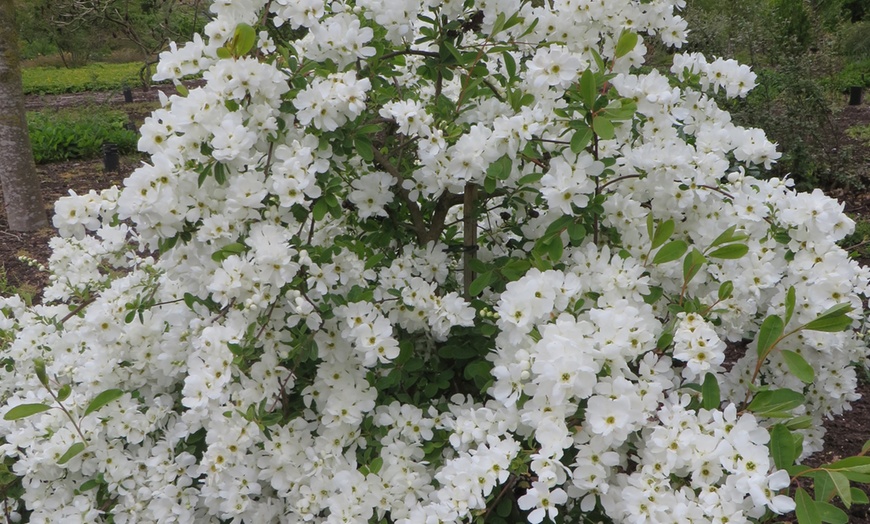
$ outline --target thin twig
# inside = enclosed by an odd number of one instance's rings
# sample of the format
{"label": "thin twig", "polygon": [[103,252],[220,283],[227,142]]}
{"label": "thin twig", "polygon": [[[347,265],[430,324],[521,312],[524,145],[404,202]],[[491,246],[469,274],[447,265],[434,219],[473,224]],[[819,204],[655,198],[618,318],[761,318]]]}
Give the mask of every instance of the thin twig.
{"label": "thin twig", "polygon": [[61,319],[59,323],[62,324],[71,318],[75,316],[85,308],[96,300],[95,296],[94,298],[90,298],[84,301],[80,304],[73,310]]}
{"label": "thin twig", "polygon": [[379,59],[384,60],[397,56],[406,55],[411,55],[422,56],[432,58],[439,58],[440,56],[438,52],[419,50],[409,48],[404,50],[391,52],[384,55]]}

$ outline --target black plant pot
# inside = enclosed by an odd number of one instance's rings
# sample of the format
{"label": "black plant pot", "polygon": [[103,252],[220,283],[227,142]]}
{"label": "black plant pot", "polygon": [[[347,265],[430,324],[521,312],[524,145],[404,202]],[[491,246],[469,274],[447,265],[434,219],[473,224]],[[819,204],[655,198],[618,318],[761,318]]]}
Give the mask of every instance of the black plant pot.
{"label": "black plant pot", "polygon": [[862,94],[863,88],[860,86],[852,86],[849,91],[850,95],[849,105],[853,106],[860,105],[862,101]]}

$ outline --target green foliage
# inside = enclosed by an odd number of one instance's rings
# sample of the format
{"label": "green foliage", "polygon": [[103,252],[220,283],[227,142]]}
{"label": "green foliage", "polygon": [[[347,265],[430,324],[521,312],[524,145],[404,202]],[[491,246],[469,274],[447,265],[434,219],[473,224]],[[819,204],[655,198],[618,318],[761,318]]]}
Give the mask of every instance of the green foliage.
{"label": "green foliage", "polygon": [[845,102],[843,93],[849,86],[870,84],[870,32],[866,22],[848,22],[847,2],[840,0],[773,0],[769,1],[743,0],[724,2],[709,0],[689,0],[685,16],[693,30],[689,35],[688,50],[701,52],[708,56],[731,56],[750,65],[758,76],[758,87],[743,100],[719,101],[732,114],[736,125],[762,128],[783,154],[769,175],[778,177],[791,176],[801,189],[862,186],[866,169],[853,160],[852,152],[847,145],[832,143],[832,137],[837,136],[834,115],[838,104]]}
{"label": "green foliage", "polygon": [[855,222],[855,231],[850,235],[844,238],[839,244],[848,251],[852,257],[870,258],[870,221],[859,216],[851,216]]}
{"label": "green foliage", "polygon": [[846,134],[852,138],[866,143],[870,147],[870,124],[860,126],[862,125],[857,125],[852,127],[846,130]]}
{"label": "green foliage", "polygon": [[54,94],[90,91],[100,91],[120,89],[138,82],[141,64],[133,62],[120,64],[96,63],[77,68],[71,69],[48,67],[25,68],[21,71],[24,94]]}
{"label": "green foliage", "polygon": [[41,55],[58,54],[66,67],[81,66],[112,51],[123,50],[134,50],[137,56],[147,63],[172,40],[183,41],[188,39],[208,21],[204,6],[199,2],[188,2],[181,0],[96,0],[84,3],[73,0],[22,0],[16,5],[21,43],[22,56],[32,59]]}
{"label": "green foliage", "polygon": [[870,19],[860,22],[845,24],[840,29],[837,35],[838,45],[838,51],[844,56],[856,60],[870,61],[867,57],[870,56]]}
{"label": "green foliage", "polygon": [[91,108],[67,110],[55,110],[29,113],[27,118],[31,142],[35,161],[40,164],[51,162],[98,157],[101,153],[102,143],[107,142],[117,144],[121,155],[135,152],[138,139],[136,133],[124,128],[127,118],[126,112],[93,107]]}

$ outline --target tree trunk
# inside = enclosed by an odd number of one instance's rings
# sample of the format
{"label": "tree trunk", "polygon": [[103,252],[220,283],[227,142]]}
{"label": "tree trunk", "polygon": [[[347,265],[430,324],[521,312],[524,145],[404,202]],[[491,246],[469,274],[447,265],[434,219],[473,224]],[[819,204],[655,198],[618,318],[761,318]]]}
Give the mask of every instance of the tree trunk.
{"label": "tree trunk", "polygon": [[17,27],[15,23],[13,0],[0,0],[0,182],[3,190],[6,214],[10,229],[14,231],[30,231],[48,226],[48,223],[32,154],[26,122],[21,77]]}

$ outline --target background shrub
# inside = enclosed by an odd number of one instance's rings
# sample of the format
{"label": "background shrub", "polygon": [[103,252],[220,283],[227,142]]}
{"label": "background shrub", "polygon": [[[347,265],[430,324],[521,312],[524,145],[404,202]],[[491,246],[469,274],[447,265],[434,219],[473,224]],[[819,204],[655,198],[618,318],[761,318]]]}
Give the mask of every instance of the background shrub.
{"label": "background shrub", "polygon": [[124,128],[128,118],[125,112],[96,107],[78,109],[54,110],[28,113],[28,125],[35,160],[38,164],[52,162],[99,157],[103,142],[110,142],[118,145],[120,153],[125,154],[136,152],[137,133]]}
{"label": "background shrub", "polygon": [[688,36],[687,49],[709,56],[730,56],[751,66],[758,75],[758,87],[744,100],[716,100],[730,111],[736,124],[763,128],[784,155],[769,174],[778,177],[789,175],[803,189],[818,187],[829,189],[836,187],[859,188],[866,185],[862,168],[853,161],[853,153],[836,126],[837,114],[845,106],[847,89],[851,86],[870,85],[870,26],[858,2],[839,0],[735,0],[731,3],[708,0],[688,0],[685,16],[693,30]]}
{"label": "background shrub", "polygon": [[56,94],[89,91],[100,91],[118,89],[139,83],[139,71],[142,67],[141,63],[134,62],[117,64],[103,63],[95,63],[76,68],[39,67],[23,69],[22,74],[23,89],[25,94]]}

